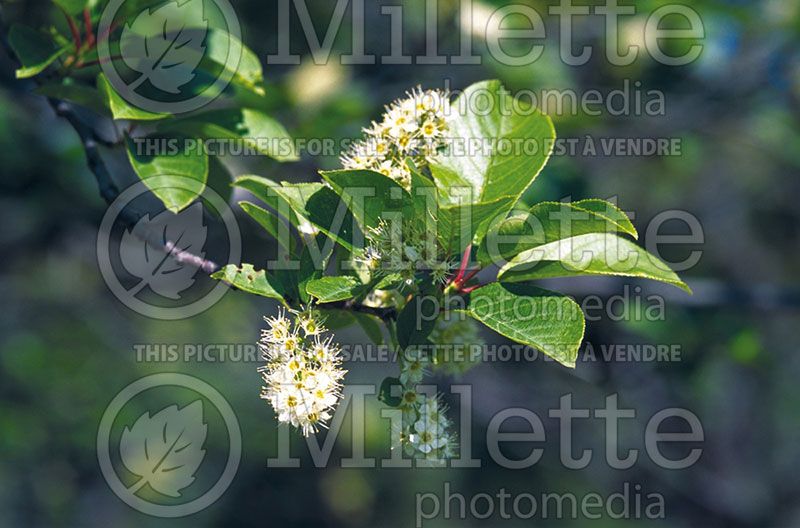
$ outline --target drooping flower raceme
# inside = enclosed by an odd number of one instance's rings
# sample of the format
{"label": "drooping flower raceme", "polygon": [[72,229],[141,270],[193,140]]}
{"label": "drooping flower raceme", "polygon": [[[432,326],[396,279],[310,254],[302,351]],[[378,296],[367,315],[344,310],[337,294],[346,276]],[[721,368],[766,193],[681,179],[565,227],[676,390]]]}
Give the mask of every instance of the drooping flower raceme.
{"label": "drooping flower raceme", "polygon": [[[388,106],[381,120],[364,129],[365,137],[341,157],[342,168],[370,170],[383,174],[410,191],[412,175],[407,160],[411,160],[419,170],[427,166],[428,160],[446,147],[448,130],[446,118],[450,110],[449,95],[445,92],[417,88]],[[368,271],[372,279],[379,278],[391,289],[404,290],[413,289],[418,272],[427,271],[433,284],[442,285],[449,280],[454,269],[454,261],[449,257],[425,219],[392,218],[386,217],[365,231],[366,244],[362,251],[354,255],[354,261]],[[433,462],[441,462],[453,456],[456,447],[451,424],[444,415],[444,406],[438,397],[430,397],[418,392],[416,386],[421,382],[431,363],[431,358],[423,350],[406,349],[400,359],[402,395],[399,406],[402,412],[402,423],[392,425],[400,430],[392,431],[407,455]],[[392,305],[396,300],[389,293],[378,288],[364,303],[381,307]],[[390,281],[392,275],[397,275],[399,282],[394,282]]]}
{"label": "drooping flower raceme", "polygon": [[456,455],[456,438],[452,431],[453,425],[446,416],[446,407],[438,396],[432,397],[417,393],[412,389],[406,388],[401,406],[402,414],[401,426],[399,430],[393,430],[393,438],[402,448],[406,455],[431,462],[440,464]]}
{"label": "drooping flower raceme", "polygon": [[446,407],[438,396],[428,396],[417,391],[416,385],[421,382],[426,370],[429,360],[422,350],[413,347],[401,353],[400,360],[401,371],[399,378],[402,388],[402,393],[399,407],[402,412],[398,430],[396,425],[392,432],[394,441],[399,443],[406,455],[440,464],[456,455],[456,439],[452,429],[452,424],[446,416]]}
{"label": "drooping flower raceme", "polygon": [[427,163],[427,159],[441,150],[445,145],[447,126],[445,117],[449,114],[450,103],[448,92],[417,88],[407,93],[407,97],[398,100],[387,106],[381,120],[364,129],[365,138],[353,144],[347,153],[340,158],[344,169],[364,169],[379,172],[393,179],[406,188],[410,186],[411,174],[405,160],[411,158],[418,167],[424,167]]}
{"label": "drooping flower raceme", "polygon": [[332,336],[324,337],[327,331],[317,313],[309,308],[292,314],[290,318],[283,309],[274,317],[265,318],[269,328],[262,330],[262,337],[259,343],[266,365],[260,368],[264,382],[261,397],[269,401],[276,413],[279,421],[300,428],[305,436],[317,431],[320,426],[324,427],[341,397],[342,378],[346,372],[341,368],[341,357],[339,348],[332,342]]}

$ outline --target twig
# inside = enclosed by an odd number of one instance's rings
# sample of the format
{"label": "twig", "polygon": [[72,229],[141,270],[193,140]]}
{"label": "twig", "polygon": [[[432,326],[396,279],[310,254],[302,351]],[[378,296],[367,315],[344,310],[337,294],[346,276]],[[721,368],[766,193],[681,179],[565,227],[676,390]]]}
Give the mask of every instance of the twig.
{"label": "twig", "polygon": [[[118,188],[114,182],[100,153],[94,129],[82,121],[69,103],[55,99],[47,99],[57,115],[68,121],[79,136],[85,152],[88,167],[95,177],[101,197],[110,205],[117,199],[120,193]],[[181,264],[194,266],[209,274],[213,273],[219,269],[219,265],[190,252],[179,249],[175,242],[168,240],[157,240],[149,236],[145,241],[152,246],[164,252]],[[145,214],[128,207],[120,210],[119,217],[127,226],[134,226]]]}
{"label": "twig", "polygon": [[[70,103],[54,98],[48,98],[48,102],[58,116],[66,120],[72,127],[78,135],[84,150],[88,167],[96,179],[101,197],[110,205],[119,197],[120,193],[99,151],[99,145],[112,147],[117,144],[104,139],[97,133],[95,129],[87,124],[79,117]],[[196,267],[210,274],[221,268],[216,263],[186,251],[180,250],[173,241],[165,240],[157,240],[149,236],[145,241],[150,245],[164,252],[180,263]],[[16,63],[20,62],[18,58],[8,42],[8,32],[0,5],[0,40],[9,57]],[[145,215],[127,206],[119,212],[119,219],[128,226],[133,226]]]}
{"label": "twig", "polygon": [[92,25],[90,12],[88,8],[83,9],[84,25],[86,33],[87,46],[90,48],[95,45],[95,38]]}
{"label": "twig", "polygon": [[[75,21],[72,16],[62,9],[70,30],[72,36],[76,54],[79,53],[81,46],[81,40],[80,33],[78,29]],[[3,31],[5,31],[5,24],[3,24]]]}

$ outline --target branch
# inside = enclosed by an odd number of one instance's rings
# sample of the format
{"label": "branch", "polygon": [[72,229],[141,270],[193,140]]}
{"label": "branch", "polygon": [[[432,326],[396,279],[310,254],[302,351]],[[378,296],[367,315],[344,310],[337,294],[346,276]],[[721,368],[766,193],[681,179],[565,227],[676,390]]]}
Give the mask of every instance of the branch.
{"label": "branch", "polygon": [[[68,121],[79,136],[85,152],[88,167],[95,177],[101,197],[110,205],[116,200],[120,193],[99,151],[95,131],[78,117],[71,104],[55,99],[48,99],[56,114]],[[145,241],[150,245],[170,256],[179,263],[196,267],[209,274],[213,273],[221,268],[216,263],[187,251],[181,250],[174,241],[166,240],[158,240],[149,236]],[[145,214],[128,207],[120,210],[119,217],[127,226],[134,226]]]}
{"label": "branch", "polygon": [[[110,205],[119,197],[120,193],[100,153],[98,145],[112,147],[117,144],[106,140],[99,135],[94,128],[85,123],[77,114],[73,106],[68,102],[53,98],[48,98],[48,102],[58,116],[66,120],[72,127],[78,135],[84,150],[88,167],[97,181],[99,193],[106,203]],[[210,274],[221,268],[216,263],[186,251],[180,250],[173,241],[165,240],[158,240],[149,236],[145,241],[150,245],[164,252],[173,258],[179,263],[194,266]],[[0,9],[0,40],[12,62],[21,63],[8,42],[8,33],[1,6]],[[145,214],[126,207],[120,211],[119,217],[127,227],[133,227]]]}

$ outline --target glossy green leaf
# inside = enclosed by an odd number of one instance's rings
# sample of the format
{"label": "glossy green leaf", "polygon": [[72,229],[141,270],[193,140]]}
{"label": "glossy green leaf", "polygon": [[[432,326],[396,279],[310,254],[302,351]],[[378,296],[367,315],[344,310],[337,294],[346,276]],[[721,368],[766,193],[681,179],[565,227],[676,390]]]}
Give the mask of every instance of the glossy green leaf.
{"label": "glossy green leaf", "polygon": [[382,402],[390,407],[399,407],[402,402],[402,384],[398,378],[392,377],[387,377],[382,382],[379,390],[378,399]]}
{"label": "glossy green leaf", "polygon": [[384,276],[375,284],[374,289],[377,290],[388,290],[400,287],[404,283],[405,279],[402,274],[398,273],[391,273]]}
{"label": "glossy green leaf", "polygon": [[493,283],[473,291],[470,295],[465,312],[491,329],[512,340],[536,348],[566,366],[574,368],[578,351],[584,335],[585,323],[583,315],[578,304],[568,297],[527,284]]}
{"label": "glossy green leaf", "polygon": [[[149,156],[146,149],[138,147],[135,139],[126,137],[127,154],[134,171],[145,184],[165,205],[170,211],[177,212],[188,206],[204,191],[209,169],[209,160],[207,154],[193,150],[187,153],[181,151],[174,153],[166,152]],[[152,136],[144,139],[144,141],[155,141],[162,138]]]}
{"label": "glossy green leaf", "polygon": [[[132,60],[140,62],[144,73],[150,69],[145,66],[151,64],[153,57],[148,57],[148,50],[153,49],[153,40],[161,41],[164,23],[179,18],[183,25],[177,26],[186,31],[185,39],[193,35],[202,41],[190,46],[185,45],[173,47],[171,52],[179,56],[175,58],[163,57],[170,63],[195,64],[194,78],[190,77],[190,81],[201,79],[205,82],[212,82],[220,78],[229,78],[232,85],[241,87],[261,97],[265,95],[262,65],[257,55],[235,36],[218,28],[208,27],[207,21],[195,11],[194,6],[183,2],[177,8],[175,2],[160,1],[131,13],[122,41],[125,46],[125,57],[129,64]],[[209,94],[217,94],[213,89]],[[160,47],[165,48],[165,42]],[[161,6],[154,4],[167,4]]]}
{"label": "glossy green leaf", "polygon": [[411,181],[410,194],[413,205],[413,213],[415,218],[421,221],[429,216],[434,223],[437,216],[438,204],[438,194],[434,182],[414,168],[411,168]]}
{"label": "glossy green leaf", "polygon": [[348,249],[352,249],[353,232],[357,227],[351,213],[345,204],[333,190],[323,184],[315,183],[309,183],[291,184],[283,182],[277,190],[298,216],[307,221],[305,226],[299,226],[300,230],[308,232],[311,227],[315,227],[320,231],[338,242]]}
{"label": "glossy green leaf", "polygon": [[326,303],[352,299],[362,289],[362,285],[358,280],[353,277],[347,276],[339,276],[337,277],[324,277],[310,281],[306,285],[306,290],[308,294],[317,299],[318,303]]}
{"label": "glossy green leaf", "polygon": [[451,115],[447,119],[452,146],[429,164],[443,204],[459,204],[459,191],[465,188],[471,189],[473,202],[491,202],[503,197],[513,197],[512,204],[516,202],[537,176],[546,163],[551,153],[555,132],[550,118],[535,109],[526,109],[524,113],[513,113],[520,106],[497,80],[477,83],[467,88],[459,98],[452,103]]}
{"label": "glossy green leaf", "polygon": [[507,197],[490,202],[470,203],[462,205],[454,205],[439,207],[438,212],[437,233],[444,248],[451,254],[459,254],[463,252],[467,245],[474,242],[479,243],[483,238],[489,227],[498,215],[505,216],[506,212],[513,204],[513,198]]}
{"label": "glossy green leaf", "polygon": [[340,170],[321,172],[322,177],[328,182],[336,193],[343,199],[363,230],[377,226],[380,218],[387,212],[401,212],[406,207],[411,206],[411,198],[408,194],[398,183],[382,174],[367,170]]}
{"label": "glossy green leaf", "polygon": [[592,233],[568,238],[542,245],[519,254],[501,268],[497,278],[506,282],[519,282],[544,278],[584,275],[613,275],[637,277],[655,280],[671,284],[691,293],[690,288],[661,260],[628,240],[613,234],[602,233]]}
{"label": "glossy green leaf", "polygon": [[397,326],[397,337],[400,347],[405,348],[411,345],[418,345],[427,343],[427,339],[435,327],[438,314],[433,312],[439,307],[426,296],[415,295],[405,306],[398,315],[396,324]]}
{"label": "glossy green leaf", "polygon": [[526,213],[515,214],[490,228],[476,255],[480,263],[487,264],[491,263],[501,265],[517,254],[535,247],[558,240],[590,233],[614,233],[621,232],[637,237],[637,232],[626,215],[612,204],[601,200],[585,200],[573,203],[545,202],[537,204]]}
{"label": "glossy green leaf", "polygon": [[361,328],[372,343],[379,345],[383,343],[384,339],[382,330],[383,322],[381,319],[371,314],[351,310],[333,309],[322,306],[320,309],[324,319],[325,325],[329,330],[334,332],[355,325]]}
{"label": "glossy green leaf", "polygon": [[58,47],[50,36],[24,25],[14,24],[10,29],[8,35],[8,42],[22,65],[16,72],[16,78],[27,78],[32,77],[42,72],[60,56],[67,51],[68,46]]}
{"label": "glossy green leaf", "polygon": [[301,222],[289,203],[284,199],[279,191],[280,185],[266,178],[254,175],[243,175],[234,179],[233,185],[245,189],[251,193],[257,198],[266,204],[279,215],[287,219],[294,226],[298,226]]}
{"label": "glossy green leaf", "polygon": [[[211,69],[209,61],[224,68],[233,74],[232,82],[244,87],[261,96],[265,93],[263,83],[264,82],[262,65],[257,55],[233,35],[218,29],[210,29],[205,40],[205,54],[200,66],[203,69]],[[228,64],[228,57],[240,54],[238,64]]]}
{"label": "glossy green leaf", "polygon": [[[315,236],[311,242],[307,242],[303,248],[300,258],[300,266],[295,274],[297,290],[301,302],[308,304],[312,299],[307,290],[307,285],[314,280],[321,279],[333,252],[333,246],[328,244],[329,240],[325,234],[320,233]],[[315,250],[313,250],[311,244],[314,244]]]}
{"label": "glossy green leaf", "polygon": [[246,174],[236,179],[234,185],[246,189],[264,201],[281,214],[289,208],[295,216],[291,221],[302,232],[307,233],[312,225],[347,249],[353,250],[354,233],[359,230],[352,215],[346,205],[330,187],[320,183],[278,184],[266,178]]}
{"label": "glossy green leaf", "polygon": [[293,251],[294,243],[289,230],[287,226],[280,220],[276,214],[248,201],[240,201],[239,204],[242,209],[260,225],[291,255]]}
{"label": "glossy green leaf", "polygon": [[[204,42],[208,35],[209,19],[203,7],[203,0],[185,0],[181,2],[175,0],[156,7],[142,10],[122,23],[119,41],[119,54],[128,70],[135,72],[136,76],[130,80],[129,89],[134,92],[137,87],[145,83],[164,93],[177,94],[187,89],[194,91],[204,76],[199,75],[199,65],[204,56]],[[210,97],[219,94],[211,91]]]}
{"label": "glossy green leaf", "polygon": [[295,161],[299,159],[292,138],[280,123],[262,112],[248,108],[233,108],[207,112],[189,117],[171,120],[160,124],[161,130],[177,130],[187,134],[198,135],[204,138],[216,140],[229,140],[238,150],[249,149],[256,153],[266,155],[280,161]]}
{"label": "glossy green leaf", "polygon": [[97,88],[104,100],[106,105],[110,110],[113,118],[137,121],[146,121],[161,120],[171,116],[170,114],[162,113],[156,113],[140,109],[125,100],[114,88],[103,73],[100,73],[97,78]]}
{"label": "glossy green leaf", "polygon": [[89,4],[89,0],[53,0],[53,3],[60,7],[63,11],[71,15],[75,15],[81,13]]}
{"label": "glossy green leaf", "polygon": [[255,270],[254,266],[250,264],[243,264],[239,267],[235,265],[230,264],[211,275],[212,278],[223,281],[236,288],[245,292],[275,299],[285,303],[283,295],[279,292],[282,290],[277,280],[270,276],[263,270]]}
{"label": "glossy green leaf", "polygon": [[633,238],[638,239],[638,232],[633,224],[627,214],[620,209],[614,204],[605,200],[593,198],[581,200],[576,202],[572,202],[572,206],[591,212],[605,219],[616,226],[622,232],[631,235]]}

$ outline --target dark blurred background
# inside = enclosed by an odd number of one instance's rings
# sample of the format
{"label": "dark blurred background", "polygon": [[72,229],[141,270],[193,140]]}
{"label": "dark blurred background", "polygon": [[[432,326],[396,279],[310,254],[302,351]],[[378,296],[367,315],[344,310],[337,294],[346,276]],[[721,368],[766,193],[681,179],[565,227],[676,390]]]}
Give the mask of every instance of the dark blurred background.
{"label": "dark blurred background", "polygon": [[[277,454],[276,422],[270,407],[258,398],[260,382],[255,363],[138,362],[133,345],[153,343],[253,343],[258,339],[262,315],[274,313],[274,304],[232,291],[202,315],[181,322],[150,320],[126,308],[109,292],[98,270],[95,246],[98,227],[105,209],[75,133],[33,90],[33,82],[15,80],[11,60],[0,55],[0,256],[0,526],[413,526],[416,492],[441,492],[444,480],[468,498],[477,493],[597,492],[607,497],[628,482],[665,498],[664,526],[787,527],[800,525],[800,395],[796,329],[800,328],[797,272],[800,268],[800,127],[800,3],[793,0],[692,2],[706,27],[701,58],[686,67],[661,66],[644,53],[628,68],[611,67],[604,59],[603,20],[589,16],[575,20],[575,46],[593,45],[595,57],[586,65],[569,68],[558,59],[558,21],[547,18],[548,39],[544,56],[531,66],[507,67],[490,58],[479,34],[473,39],[483,65],[346,66],[333,59],[328,65],[313,65],[295,14],[292,20],[293,50],[304,56],[301,66],[265,65],[269,94],[262,105],[299,138],[352,138],[392,100],[414,86],[460,89],[485,78],[500,78],[510,90],[614,90],[640,80],[640,93],[660,89],[665,97],[665,116],[552,115],[559,137],[668,137],[681,139],[680,156],[556,156],[526,196],[526,201],[616,197],[644,236],[649,222],[665,210],[686,210],[701,221],[704,243],[673,249],[675,261],[700,248],[702,259],[682,275],[695,290],[693,298],[644,282],[641,295],[666,295],[664,320],[642,321],[629,306],[622,321],[604,317],[588,323],[586,341],[596,348],[613,344],[660,344],[680,347],[679,362],[606,361],[600,353],[571,371],[550,362],[501,362],[476,366],[460,381],[474,386],[473,454],[485,461],[480,469],[314,469],[306,449],[294,439],[302,469],[268,469],[266,459]],[[216,504],[189,518],[171,520],[148,517],[126,506],[111,492],[99,470],[95,446],[99,418],[113,396],[136,378],[155,372],[183,372],[204,379],[222,393],[236,412],[243,435],[242,461],[233,484]],[[701,460],[688,470],[672,471],[656,467],[643,452],[634,468],[618,472],[605,465],[603,422],[590,419],[576,423],[575,451],[592,448],[595,460],[583,471],[566,470],[558,461],[558,423],[546,416],[568,392],[578,407],[601,408],[607,395],[619,393],[620,404],[638,413],[622,430],[621,447],[642,447],[645,421],[661,408],[683,407],[700,417],[705,433]],[[493,413],[508,407],[530,408],[544,420],[548,435],[545,458],[531,469],[502,470],[488,458],[484,432]],[[277,50],[278,2],[239,0],[234,6],[243,26],[243,40],[263,59]],[[280,165],[265,159],[225,160],[228,174],[257,173],[279,180],[314,180],[316,169],[337,167],[336,156],[304,157],[300,163]],[[6,19],[35,25],[64,22],[46,1],[3,2]],[[457,53],[463,23],[456,0],[439,1],[439,37],[442,53]],[[408,1],[405,6],[404,47],[409,56],[425,54],[424,2]],[[608,298],[639,282],[599,279],[559,282],[553,286],[581,298],[596,291]],[[366,7],[366,48],[375,54],[387,49],[388,20],[374,2]],[[370,399],[367,452],[376,456],[387,453],[387,422],[379,419],[379,403]],[[238,212],[244,238],[243,262],[262,261],[268,244],[251,220]],[[622,43],[642,44],[644,17],[664,2],[636,1],[638,15],[622,19]],[[394,367],[351,363],[348,382],[376,383]],[[333,2],[307,1],[319,34],[328,26]],[[494,517],[492,524],[583,526],[587,520],[504,520]],[[349,52],[350,16],[346,16],[333,55]],[[503,2],[475,1],[478,23]],[[436,520],[425,526],[471,525],[479,520]],[[364,341],[359,329],[342,332],[341,340]],[[349,455],[348,441],[334,449],[334,461]],[[206,457],[224,457],[225,446],[212,444]],[[685,233],[685,225],[666,223],[662,232]],[[544,15],[547,3],[527,2]],[[596,526],[618,526],[607,515]],[[437,378],[444,389],[453,379]],[[487,330],[486,341],[501,341]]]}

